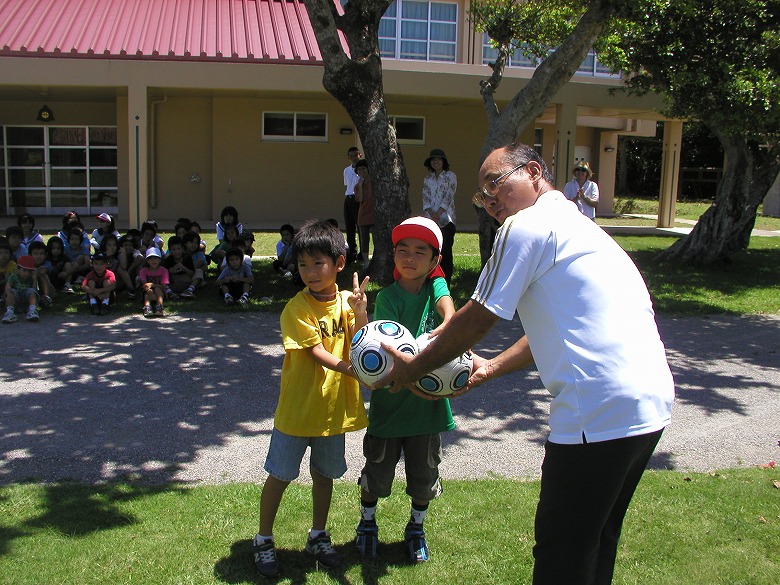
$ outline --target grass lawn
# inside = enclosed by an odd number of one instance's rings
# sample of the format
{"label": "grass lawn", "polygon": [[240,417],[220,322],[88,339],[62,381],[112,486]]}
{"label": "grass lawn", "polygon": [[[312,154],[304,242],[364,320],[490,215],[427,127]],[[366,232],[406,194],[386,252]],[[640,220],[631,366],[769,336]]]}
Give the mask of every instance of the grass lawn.
{"label": "grass lawn", "polygon": [[[0,584],[171,584],[266,583],[253,571],[250,540],[256,529],[259,486],[243,484],[192,487],[127,485],[26,484],[0,487]],[[283,584],[368,583],[419,585],[435,583],[529,583],[532,567],[533,519],[539,483],[498,479],[480,481],[447,481],[444,495],[432,505],[426,526],[432,552],[432,561],[416,567],[405,563],[401,537],[408,513],[408,500],[400,483],[379,507],[380,543],[378,560],[363,563],[351,545],[358,513],[358,488],[345,482],[336,483],[330,524],[335,544],[345,561],[341,569],[319,573],[302,549],[310,520],[310,489],[293,483],[285,495],[276,530]],[[614,584],[723,584],[776,585],[780,569],[780,469],[756,468],[701,474],[647,472],[628,511],[616,565]]]}

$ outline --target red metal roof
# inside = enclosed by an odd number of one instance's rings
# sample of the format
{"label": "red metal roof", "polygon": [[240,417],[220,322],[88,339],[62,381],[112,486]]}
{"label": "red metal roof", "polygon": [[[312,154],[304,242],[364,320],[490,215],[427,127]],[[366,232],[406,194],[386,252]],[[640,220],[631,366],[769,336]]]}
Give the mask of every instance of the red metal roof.
{"label": "red metal roof", "polygon": [[63,57],[205,61],[275,62],[322,64],[322,58],[304,5],[298,0],[0,0],[0,56]]}

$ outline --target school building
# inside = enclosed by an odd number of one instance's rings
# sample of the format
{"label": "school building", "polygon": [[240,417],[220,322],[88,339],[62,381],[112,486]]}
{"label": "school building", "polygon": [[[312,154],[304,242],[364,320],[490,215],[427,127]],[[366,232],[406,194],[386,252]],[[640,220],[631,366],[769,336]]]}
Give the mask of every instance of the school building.
{"label": "school building", "polygon": [[[151,217],[167,229],[182,215],[210,225],[225,205],[235,205],[244,224],[256,229],[274,229],[283,223],[299,224],[308,217],[342,217],[342,175],[348,147],[361,144],[347,113],[322,87],[323,62],[303,3],[299,0],[0,0],[0,217],[29,212],[37,216],[60,216],[71,208],[83,215],[105,211],[117,215],[119,227],[134,227]],[[380,25],[386,104],[398,134],[411,185],[410,196],[413,211],[420,210],[423,162],[432,148],[443,148],[459,181],[457,216],[459,230],[474,229],[477,219],[469,200],[476,187],[479,156],[487,128],[479,86],[495,53],[468,20],[469,1],[395,0]],[[541,116],[518,137],[539,147],[561,189],[577,159],[589,160],[601,189],[600,214],[612,213],[619,135],[654,135],[660,102],[655,96],[640,98],[609,92],[622,84],[619,76],[609,75],[592,53],[572,79],[552,100]],[[660,221],[673,219],[682,124],[666,120]],[[535,64],[518,53],[510,63],[496,98],[506,102],[531,79]]]}

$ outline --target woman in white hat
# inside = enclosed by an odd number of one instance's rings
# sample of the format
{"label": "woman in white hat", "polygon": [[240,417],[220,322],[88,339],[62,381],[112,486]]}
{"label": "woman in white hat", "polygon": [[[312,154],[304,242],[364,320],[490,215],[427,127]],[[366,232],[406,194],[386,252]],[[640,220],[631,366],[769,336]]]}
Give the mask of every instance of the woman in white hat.
{"label": "woman in white hat", "polygon": [[584,161],[580,161],[575,166],[573,170],[574,178],[564,186],[564,194],[566,198],[576,203],[581,213],[592,220],[595,220],[595,213],[599,198],[599,192],[598,185],[594,182],[590,180],[592,173],[589,164]]}
{"label": "woman in white hat", "polygon": [[432,149],[424,164],[430,172],[424,179],[422,194],[423,215],[433,220],[440,227],[443,237],[443,243],[441,249],[441,260],[440,264],[449,285],[452,277],[453,267],[453,255],[452,251],[456,229],[455,202],[455,195],[457,188],[457,179],[455,174],[449,170],[449,164],[445,152],[441,149]]}

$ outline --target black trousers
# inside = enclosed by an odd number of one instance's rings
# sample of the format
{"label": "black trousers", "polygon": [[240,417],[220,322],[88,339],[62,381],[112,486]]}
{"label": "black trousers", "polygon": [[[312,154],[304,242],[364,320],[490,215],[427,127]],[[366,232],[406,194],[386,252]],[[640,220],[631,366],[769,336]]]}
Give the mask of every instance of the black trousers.
{"label": "black trousers", "polygon": [[535,521],[535,535],[533,584],[538,585],[606,585],[611,583],[619,538],[625,513],[646,466],[662,434],[663,430],[652,433],[609,441],[572,445],[564,445],[547,442],[542,470],[541,491]]}
{"label": "black trousers", "polygon": [[347,243],[349,247],[347,260],[353,260],[358,256],[357,230],[357,220],[359,204],[353,196],[345,196],[343,210]]}
{"label": "black trousers", "polygon": [[443,239],[443,243],[441,251],[442,258],[440,264],[445,276],[448,286],[451,282],[453,271],[453,250],[456,227],[454,223],[449,222],[445,227],[441,228]]}

